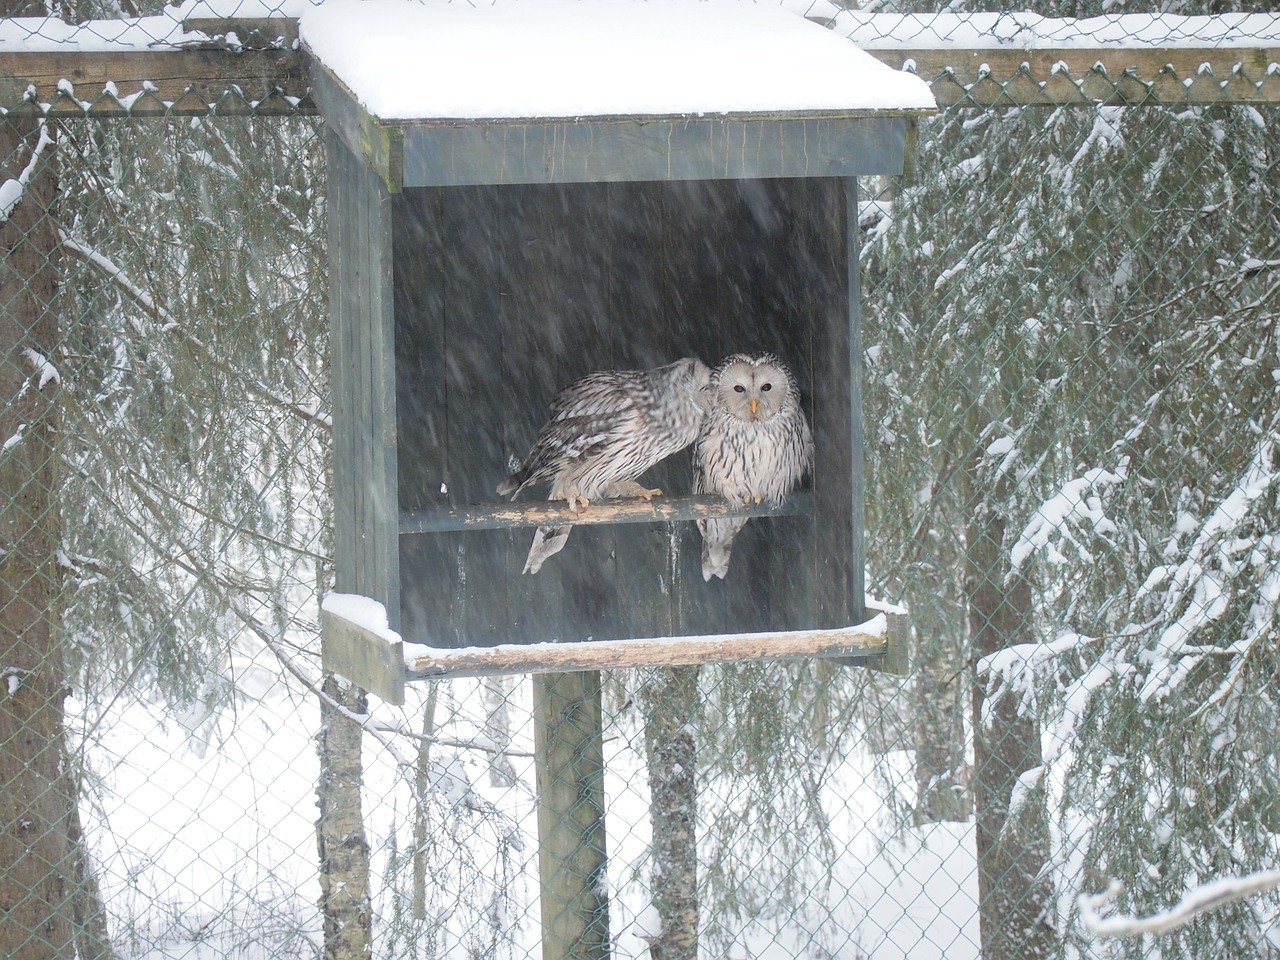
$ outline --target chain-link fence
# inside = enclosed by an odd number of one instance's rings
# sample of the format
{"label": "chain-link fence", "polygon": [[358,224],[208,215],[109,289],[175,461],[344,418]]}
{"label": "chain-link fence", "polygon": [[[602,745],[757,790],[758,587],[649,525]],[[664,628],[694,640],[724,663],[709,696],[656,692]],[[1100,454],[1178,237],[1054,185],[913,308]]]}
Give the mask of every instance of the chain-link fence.
{"label": "chain-link fence", "polygon": [[[574,955],[619,957],[1138,958],[1280,956],[1280,654],[1280,108],[1266,98],[1278,68],[1251,74],[1252,95],[1229,76],[1180,73],[1181,100],[1150,76],[1056,75],[939,75],[942,110],[920,124],[907,175],[861,182],[868,594],[910,610],[912,671],[905,678],[825,659],[409,683],[404,707],[387,706],[321,673],[318,601],[333,585],[324,125],[303,102],[292,116],[90,116],[83,84],[65,112],[15,105],[0,127],[3,339],[0,500],[0,951],[14,957],[242,958],[375,957],[538,956],[558,897],[589,921]],[[1033,45],[1027,32],[1123,44],[1112,5],[1052,4],[1039,13],[1088,21],[930,13],[892,28],[906,48],[945,23],[944,42]],[[563,803],[589,849],[556,850],[539,824],[539,756],[562,740],[578,794]],[[1229,39],[1276,49],[1277,19],[1186,8]],[[65,23],[20,20],[0,35],[26,45],[76,36]],[[1147,18],[1141,28],[1160,56],[1187,39],[1183,20]],[[807,12],[867,44],[868,16],[825,5]],[[548,884],[542,859],[588,865],[571,894]]]}

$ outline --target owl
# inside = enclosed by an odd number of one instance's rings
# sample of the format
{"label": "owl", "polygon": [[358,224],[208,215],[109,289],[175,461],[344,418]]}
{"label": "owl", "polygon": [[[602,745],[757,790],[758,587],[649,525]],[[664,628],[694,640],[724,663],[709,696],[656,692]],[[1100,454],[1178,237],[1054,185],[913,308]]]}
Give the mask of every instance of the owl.
{"label": "owl", "polygon": [[[573,382],[558,393],[551,402],[552,414],[520,467],[498,486],[497,493],[514,498],[527,486],[547,480],[551,483],[548,499],[567,501],[574,512],[579,514],[594,499],[627,496],[655,497],[663,491],[648,489],[635,482],[644,471],[692,443],[711,402],[707,389],[712,371],[697,358],[685,358],[655,369],[596,372]],[[536,574],[546,559],[564,548],[571,526],[538,527],[523,572]]]}
{"label": "owl", "polygon": [[[797,382],[787,365],[771,354],[735,354],[724,359],[712,373],[709,388],[711,408],[693,445],[694,491],[699,494],[719,494],[734,502],[780,504],[812,467],[814,450],[811,431],[801,406]],[[697,524],[703,536],[702,565],[704,580],[726,577],[734,537],[746,523],[746,519],[700,519]]]}

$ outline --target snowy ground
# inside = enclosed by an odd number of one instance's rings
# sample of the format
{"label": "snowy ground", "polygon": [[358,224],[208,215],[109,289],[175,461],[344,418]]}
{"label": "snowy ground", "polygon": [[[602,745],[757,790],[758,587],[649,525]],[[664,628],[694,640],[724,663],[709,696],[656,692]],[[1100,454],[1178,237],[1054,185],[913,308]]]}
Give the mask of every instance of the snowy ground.
{"label": "snowy ground", "polygon": [[[318,767],[313,738],[319,714],[311,702],[267,693],[269,677],[263,672],[259,701],[246,700],[232,717],[163,723],[142,706],[121,710],[98,728],[99,745],[88,757],[101,782],[97,802],[86,808],[86,823],[112,919],[112,935],[123,955],[148,960],[261,960],[310,955],[318,938],[314,785]],[[814,884],[828,893],[806,913],[826,931],[805,930],[803,920],[782,928],[763,921],[744,927],[729,957],[774,960],[807,955],[810,934],[844,941],[840,956],[966,960],[977,955],[975,875],[971,827],[943,824],[912,833],[906,841],[885,842],[875,826],[882,805],[867,756],[845,761],[826,798],[840,852],[831,875]],[[512,949],[496,948],[490,956],[538,956],[537,856],[531,760],[516,758],[517,784],[491,788],[483,753],[435,747],[432,766],[442,830],[434,834],[441,863],[433,863],[428,908],[437,956],[466,957],[494,934],[476,934],[477,914],[449,903],[459,890],[488,907],[487,925],[505,927]],[[612,923],[618,958],[647,957],[646,928],[651,922],[642,863],[649,837],[643,739],[622,734],[608,739],[606,787]],[[366,820],[373,849],[377,914],[384,923],[397,907],[384,891],[410,886],[407,872],[392,884],[385,875],[403,867],[411,817],[406,763],[414,748],[399,740],[398,758],[371,736],[366,738]],[[469,737],[467,710],[480,699],[460,681],[442,696],[442,710],[455,710],[452,735]],[[496,907],[499,875],[516,902]],[[516,702],[528,705],[528,684],[517,690]]]}

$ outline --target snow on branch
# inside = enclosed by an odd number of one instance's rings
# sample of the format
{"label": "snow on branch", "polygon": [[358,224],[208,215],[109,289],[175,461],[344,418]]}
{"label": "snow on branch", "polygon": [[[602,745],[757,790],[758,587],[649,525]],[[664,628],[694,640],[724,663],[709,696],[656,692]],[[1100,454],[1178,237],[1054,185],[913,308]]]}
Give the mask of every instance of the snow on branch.
{"label": "snow on branch", "polygon": [[1068,557],[1058,547],[1059,542],[1070,544],[1084,563],[1093,562],[1092,551],[1076,536],[1073,527],[1081,526],[1100,537],[1116,533],[1118,528],[1106,515],[1104,502],[1098,491],[1122,485],[1127,472],[1127,465],[1122,464],[1117,473],[1098,468],[1089,470],[1082,476],[1064,483],[1056,493],[1038,506],[1011,550],[1011,563],[1015,569],[1021,569],[1035,552],[1043,551],[1047,560],[1055,565],[1065,563]]}
{"label": "snow on branch", "polygon": [[[1179,687],[1206,653],[1193,644],[1200,630],[1226,616],[1234,594],[1233,579],[1238,562],[1231,558],[1235,543],[1247,541],[1256,506],[1268,502],[1267,498],[1280,484],[1280,449],[1273,435],[1275,421],[1259,441],[1251,458],[1232,487],[1197,528],[1194,518],[1186,517],[1184,529],[1194,534],[1176,567],[1160,567],[1150,573],[1139,595],[1163,586],[1166,606],[1179,612],[1156,637],[1152,648],[1145,656],[1152,667],[1138,694],[1144,702],[1163,699]],[[1254,618],[1250,631],[1229,649],[1238,655],[1244,653],[1260,637],[1269,636],[1269,617],[1275,608],[1275,599],[1267,598]],[[1266,552],[1257,555],[1266,560]]]}
{"label": "snow on branch", "polygon": [[1280,886],[1280,870],[1259,872],[1242,877],[1221,878],[1193,889],[1169,910],[1146,917],[1133,917],[1122,915],[1102,915],[1109,906],[1123,892],[1124,884],[1113,880],[1102,894],[1080,894],[1077,901],[1082,922],[1095,937],[1102,939],[1168,933],[1187,924],[1200,915],[1249,896],[1268,891]]}
{"label": "snow on branch", "polygon": [[40,137],[33,150],[28,164],[16,179],[10,178],[0,185],[0,222],[7,221],[14,208],[24,195],[26,187],[34,173],[40,157],[46,147],[52,145],[53,141],[44,121],[40,121]]}

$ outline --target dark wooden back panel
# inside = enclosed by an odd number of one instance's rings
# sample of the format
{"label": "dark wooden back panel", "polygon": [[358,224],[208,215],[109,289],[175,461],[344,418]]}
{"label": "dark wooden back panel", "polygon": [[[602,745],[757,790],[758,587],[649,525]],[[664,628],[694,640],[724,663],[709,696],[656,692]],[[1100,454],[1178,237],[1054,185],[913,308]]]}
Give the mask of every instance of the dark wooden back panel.
{"label": "dark wooden back panel", "polygon": [[[521,574],[533,529],[403,535],[399,538],[404,639],[451,645],[794,629],[843,625],[860,619],[862,600],[853,484],[851,333],[849,206],[852,181],[832,178],[429,188],[408,189],[395,200],[396,354],[399,506],[404,511],[491,501],[512,457],[523,457],[547,415],[549,399],[563,385],[593,370],[652,366],[695,354],[711,365],[730,352],[769,350],[787,359],[798,376],[817,439],[813,516],[752,520],[739,537],[727,581],[702,582],[699,536],[694,524],[626,524],[575,528],[563,553],[551,558],[536,577]],[[687,451],[654,468],[643,480],[676,496],[690,492],[691,474]]]}

